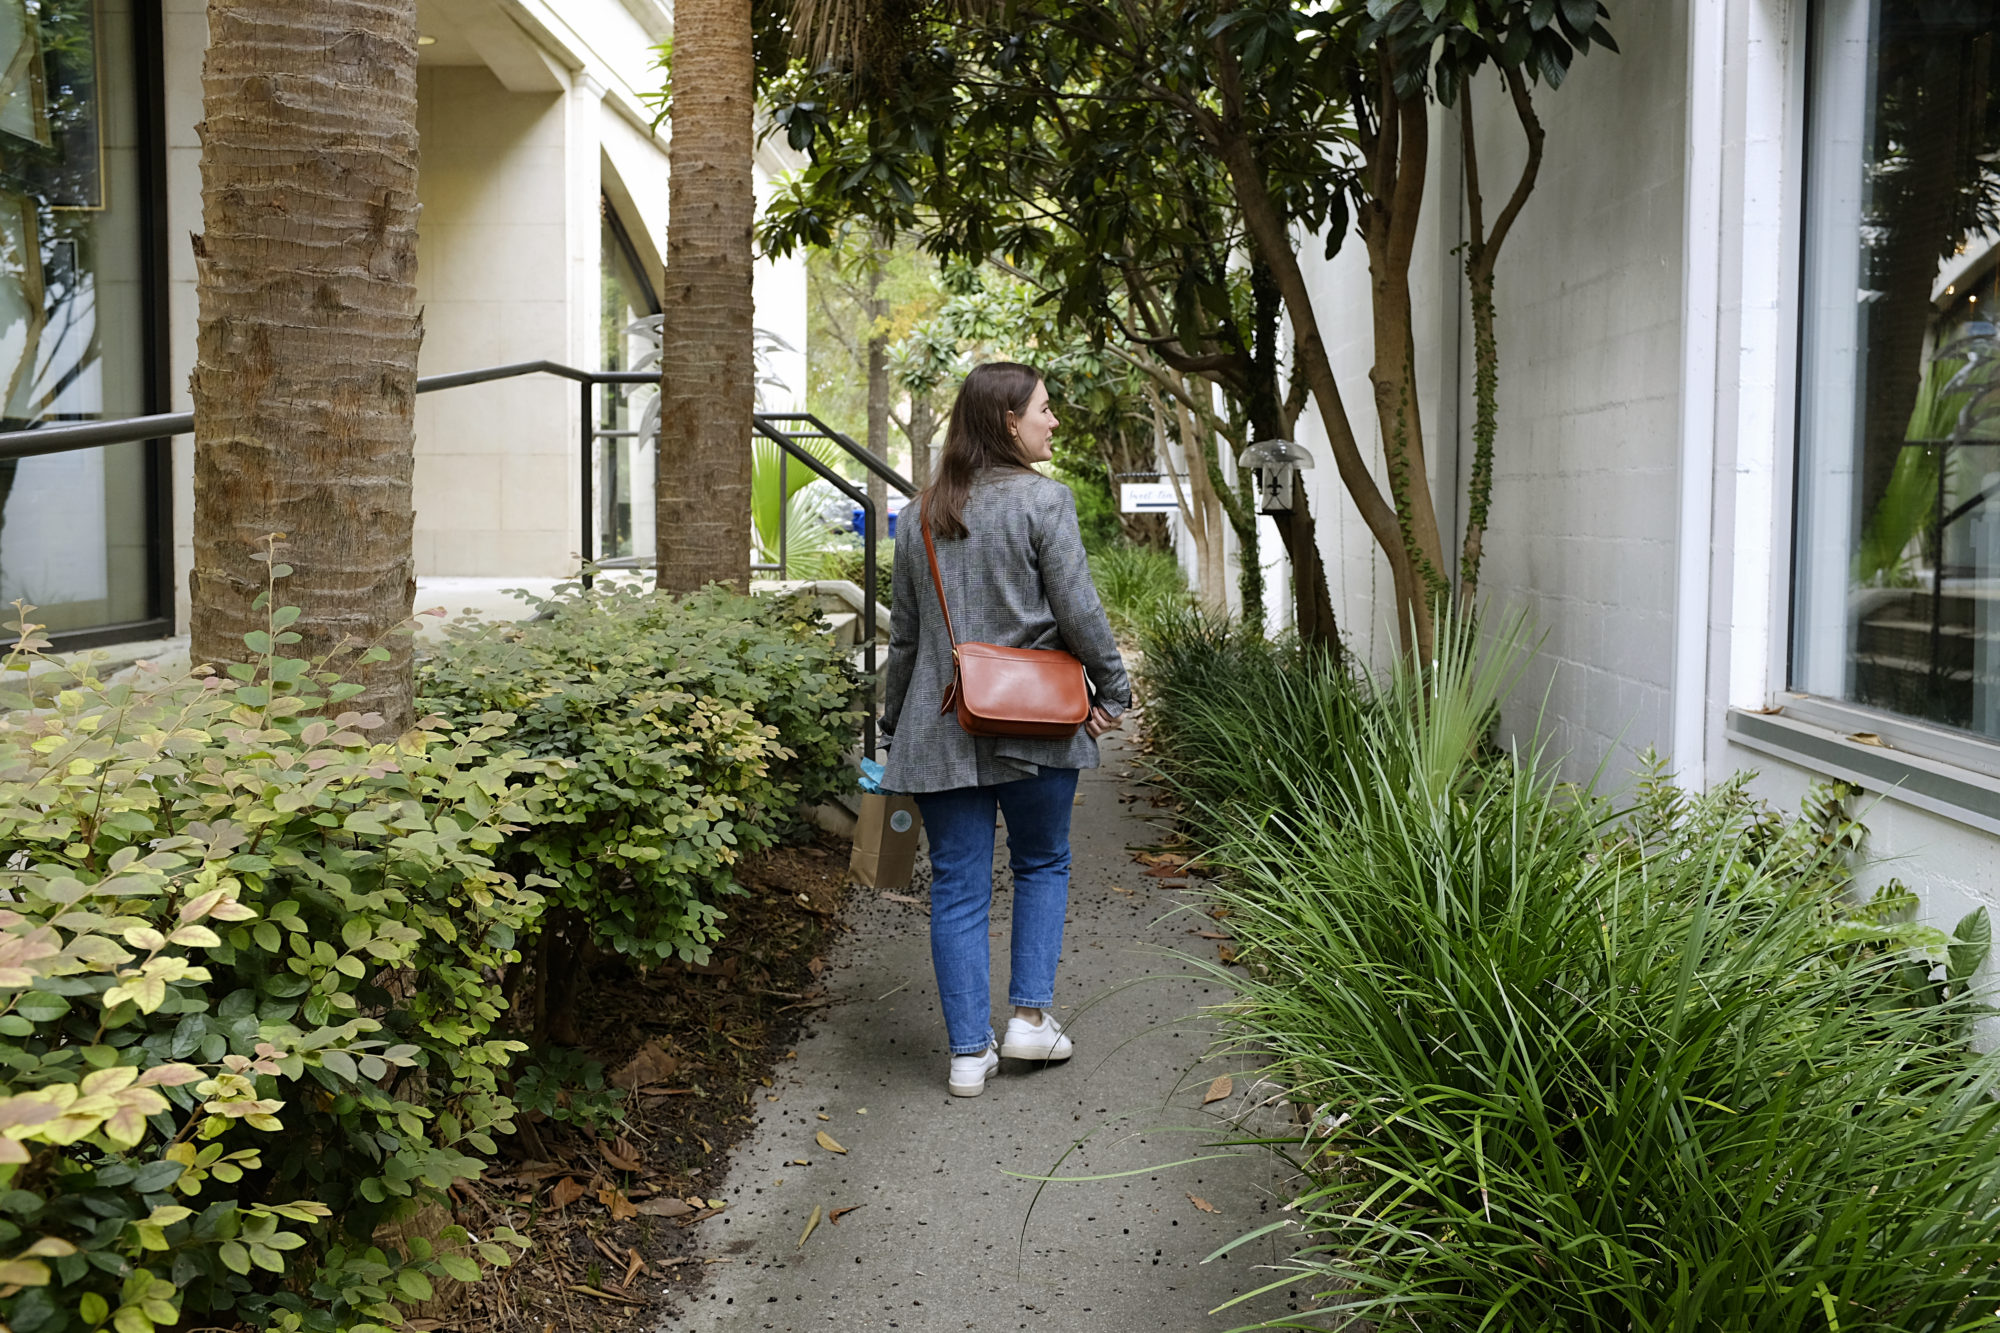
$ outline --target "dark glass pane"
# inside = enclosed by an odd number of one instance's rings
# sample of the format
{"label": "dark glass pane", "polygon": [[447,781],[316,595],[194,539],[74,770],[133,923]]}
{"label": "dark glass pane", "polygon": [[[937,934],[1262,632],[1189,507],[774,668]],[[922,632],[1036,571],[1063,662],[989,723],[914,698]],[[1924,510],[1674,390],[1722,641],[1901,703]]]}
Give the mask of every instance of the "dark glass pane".
{"label": "dark glass pane", "polygon": [[1804,386],[1802,408],[1800,573],[1793,681],[1797,688],[2000,737],[2000,398],[1993,372],[2000,349],[1988,317],[2000,293],[2000,179],[1994,169],[2000,126],[2000,7],[1972,0],[1835,0],[1815,8],[1814,99],[1809,166]]}
{"label": "dark glass pane", "polygon": [[[658,336],[634,331],[634,326],[658,310],[651,286],[635,264],[606,200],[601,227],[601,357],[605,370],[626,370],[657,364],[646,359],[657,350]],[[610,557],[652,552],[652,454],[648,444],[630,436],[603,439],[599,452],[598,496],[600,555]],[[639,422],[650,391],[623,386],[603,386],[599,426],[608,431],[633,431]]]}
{"label": "dark glass pane", "polygon": [[[134,79],[105,73],[134,69],[132,0],[0,0],[0,430],[135,415],[147,410],[144,376],[140,133]],[[39,607],[35,618],[58,631],[146,619],[151,612],[152,558],[143,445],[130,445],[0,463],[0,601],[27,600]]]}

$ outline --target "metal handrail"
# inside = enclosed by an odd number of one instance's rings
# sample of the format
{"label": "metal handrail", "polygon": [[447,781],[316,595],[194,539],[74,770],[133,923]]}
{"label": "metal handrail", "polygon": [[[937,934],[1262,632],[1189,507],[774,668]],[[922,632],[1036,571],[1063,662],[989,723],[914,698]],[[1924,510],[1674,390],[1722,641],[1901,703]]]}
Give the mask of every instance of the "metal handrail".
{"label": "metal handrail", "polygon": [[[878,673],[877,652],[876,539],[882,520],[867,495],[798,443],[801,439],[827,439],[906,497],[916,495],[916,485],[849,437],[810,413],[754,414],[753,428],[862,508],[864,523],[863,625],[865,669],[872,682]],[[631,438],[635,432],[599,429],[595,419],[591,392],[596,386],[658,384],[661,377],[655,371],[587,371],[545,359],[421,377],[415,391],[420,394],[543,373],[579,383],[581,404],[581,544],[585,551],[584,587],[593,586],[592,567],[606,568],[588,555],[595,524],[592,446],[602,438]],[[0,461],[155,440],[193,433],[194,414],[187,412],[0,432]],[[875,723],[872,698],[865,724],[866,754],[875,752]],[[785,429],[785,423],[800,423],[808,429]]]}

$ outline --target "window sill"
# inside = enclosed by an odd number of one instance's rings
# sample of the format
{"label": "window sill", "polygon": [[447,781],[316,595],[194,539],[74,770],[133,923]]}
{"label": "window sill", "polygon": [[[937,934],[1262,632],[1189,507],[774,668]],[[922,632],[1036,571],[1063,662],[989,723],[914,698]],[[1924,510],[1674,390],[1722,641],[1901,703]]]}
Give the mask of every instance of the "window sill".
{"label": "window sill", "polygon": [[[1833,713],[1849,711],[1816,699],[1801,702],[1813,718],[1799,716],[1790,705],[1771,714],[1730,710],[1725,732],[1732,743],[1852,784],[1869,792],[1988,833],[2000,834],[2000,776],[1960,763],[1900,748],[1888,733],[1874,729],[1890,720],[1854,709],[1857,726],[1846,731],[1826,724]],[[1850,739],[1855,735],[1877,735],[1882,743],[1874,744]],[[1944,732],[1954,745],[1981,744]]]}

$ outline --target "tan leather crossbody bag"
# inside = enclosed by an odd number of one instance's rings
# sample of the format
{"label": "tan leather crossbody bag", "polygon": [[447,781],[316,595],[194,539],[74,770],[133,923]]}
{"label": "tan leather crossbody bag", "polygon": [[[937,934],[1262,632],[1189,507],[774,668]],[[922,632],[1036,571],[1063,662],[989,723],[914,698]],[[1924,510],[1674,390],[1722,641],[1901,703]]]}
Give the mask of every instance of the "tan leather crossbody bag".
{"label": "tan leather crossbody bag", "polygon": [[918,516],[935,588],[953,651],[954,677],[941,702],[940,713],[954,712],[961,728],[971,735],[1061,738],[1073,735],[1089,715],[1090,703],[1084,667],[1080,660],[1066,651],[1051,649],[1020,649],[979,642],[958,643],[953,629],[929,524],[922,514]]}

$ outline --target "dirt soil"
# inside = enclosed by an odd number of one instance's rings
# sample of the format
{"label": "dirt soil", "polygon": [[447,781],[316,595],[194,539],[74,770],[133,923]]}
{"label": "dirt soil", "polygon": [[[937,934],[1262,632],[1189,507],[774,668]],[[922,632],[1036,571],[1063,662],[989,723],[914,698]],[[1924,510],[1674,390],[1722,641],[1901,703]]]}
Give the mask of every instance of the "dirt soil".
{"label": "dirt soil", "polygon": [[472,1333],[601,1333],[659,1327],[703,1278],[698,1231],[725,1209],[720,1194],[730,1148],[754,1123],[752,1112],[813,1011],[826,1000],[818,981],[847,889],[848,841],[821,834],[813,844],[775,849],[748,859],[736,878],[751,894],[728,902],[727,936],[702,968],[675,964],[640,971],[613,964],[591,979],[578,1000],[585,1055],[603,1064],[612,1084],[625,1090],[624,1121],[593,1129],[543,1116],[526,1116],[501,1158],[478,1185],[457,1191],[459,1221],[476,1235],[493,1226],[513,1225],[534,1242],[513,1269],[419,1311],[407,1328]]}

